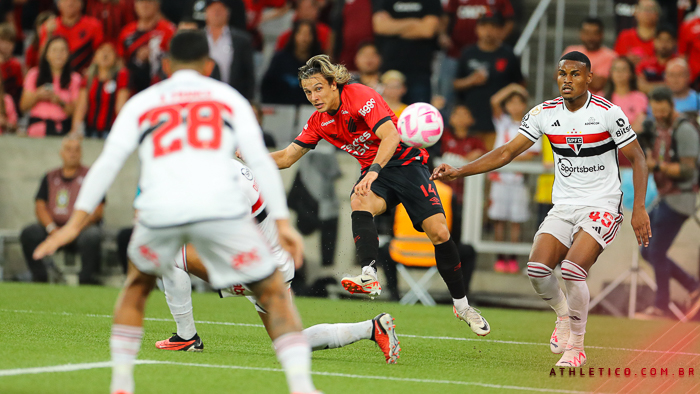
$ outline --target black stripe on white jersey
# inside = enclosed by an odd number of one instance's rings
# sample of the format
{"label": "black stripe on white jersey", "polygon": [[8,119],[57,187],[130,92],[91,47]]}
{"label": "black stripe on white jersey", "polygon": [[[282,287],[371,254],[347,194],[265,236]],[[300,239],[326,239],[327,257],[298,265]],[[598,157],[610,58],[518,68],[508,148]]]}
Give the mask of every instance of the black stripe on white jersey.
{"label": "black stripe on white jersey", "polygon": [[563,148],[556,146],[552,144],[552,148],[554,152],[561,156],[566,157],[589,157],[601,155],[609,151],[614,150],[618,147],[612,139],[609,142],[599,146],[595,147],[586,148],[582,148],[577,155],[571,148]]}
{"label": "black stripe on white jersey", "polygon": [[523,127],[519,127],[519,130],[523,132],[528,135],[533,142],[536,142],[537,140],[537,138],[535,137],[528,131],[524,128]]}

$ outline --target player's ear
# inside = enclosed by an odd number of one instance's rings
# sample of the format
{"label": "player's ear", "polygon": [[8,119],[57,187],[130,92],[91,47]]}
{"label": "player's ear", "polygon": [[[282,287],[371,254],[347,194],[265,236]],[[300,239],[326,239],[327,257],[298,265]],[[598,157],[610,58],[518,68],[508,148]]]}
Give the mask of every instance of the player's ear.
{"label": "player's ear", "polygon": [[205,63],[204,66],[204,73],[203,75],[207,76],[211,76],[215,66],[215,61],[210,58],[208,58]]}
{"label": "player's ear", "polygon": [[172,74],[172,65],[170,60],[168,57],[164,57],[162,60],[162,66],[163,70],[169,78]]}
{"label": "player's ear", "polygon": [[330,84],[331,89],[333,90],[337,90],[337,83],[338,82],[334,81]]}
{"label": "player's ear", "polygon": [[588,84],[592,83],[592,80],[594,75],[592,71],[590,70],[588,70],[588,74],[587,81]]}

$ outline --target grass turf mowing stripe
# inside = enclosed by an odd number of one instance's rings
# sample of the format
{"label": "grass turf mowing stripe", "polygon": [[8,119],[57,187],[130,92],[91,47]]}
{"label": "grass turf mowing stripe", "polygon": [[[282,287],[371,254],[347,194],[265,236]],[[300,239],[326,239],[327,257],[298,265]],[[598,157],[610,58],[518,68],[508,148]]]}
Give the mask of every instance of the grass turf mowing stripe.
{"label": "grass turf mowing stripe", "polygon": [[[579,394],[588,393],[583,391],[552,389],[521,386],[490,384],[486,383],[414,378],[405,378],[382,376],[364,375],[316,371],[312,371],[312,375],[359,379],[386,380],[403,382],[473,386],[496,389],[573,394]],[[18,369],[0,370],[0,377],[33,374],[64,372],[69,372],[112,367],[110,362],[96,362],[94,363],[68,364],[42,367]],[[145,365],[164,364],[176,366],[196,367],[226,369],[261,371],[262,372],[284,372],[282,369],[228,365],[221,365],[177,362],[150,360],[136,360],[135,365]]]}
{"label": "grass turf mowing stripe", "polygon": [[[543,346],[549,346],[549,343],[542,343],[500,340],[495,340],[480,338],[467,338],[443,336],[425,336],[405,334],[399,334],[400,337],[421,339],[436,340],[469,341],[483,342],[512,345]],[[612,347],[594,346],[587,345],[586,349],[592,349],[622,351],[632,352],[677,355],[699,357],[700,353],[684,352],[670,352],[667,350],[659,350],[641,349]],[[62,316],[96,317],[101,318],[114,318],[110,315],[92,314],[80,314],[65,312],[55,312],[41,311],[4,309],[0,308],[0,312],[39,314],[46,314]],[[205,324],[231,326],[255,327],[264,328],[262,324],[239,323],[212,321],[204,321],[196,320],[195,324]],[[173,322],[173,319],[157,318],[146,318],[143,319],[147,321],[166,322]]]}

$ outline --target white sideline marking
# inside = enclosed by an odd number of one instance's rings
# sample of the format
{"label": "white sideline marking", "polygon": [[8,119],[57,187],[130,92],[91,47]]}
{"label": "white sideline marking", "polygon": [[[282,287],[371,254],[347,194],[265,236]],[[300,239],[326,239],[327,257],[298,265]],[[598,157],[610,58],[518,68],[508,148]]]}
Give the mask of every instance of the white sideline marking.
{"label": "white sideline marking", "polygon": [[[424,379],[366,375],[360,375],[331,372],[311,371],[312,375],[327,376],[346,378],[399,381],[403,382],[458,385],[467,386],[474,386],[497,389],[502,389],[526,391],[577,394],[588,393],[581,391],[553,389],[518,386],[491,384],[476,382]],[[111,367],[112,362],[96,362],[94,363],[70,364],[42,367],[4,370],[0,370],[0,377],[5,376],[15,376],[20,375],[76,371],[105,368]],[[245,366],[186,363],[166,361],[146,360],[136,360],[134,364],[141,365],[147,364],[152,365],[157,364],[192,367],[197,367],[240,370],[248,370],[266,372],[285,372],[281,369],[277,368],[251,367]]]}
{"label": "white sideline marking", "polygon": [[[467,338],[443,336],[425,336],[405,334],[399,334],[400,337],[423,339],[438,340],[469,341],[515,345],[542,346],[549,346],[549,343],[541,343],[525,342],[476,338]],[[700,356],[700,353],[684,352],[670,352],[663,350],[654,350],[596,346],[585,345],[587,349],[593,349],[634,352],[647,353],[654,353],[693,356],[695,357]],[[0,309],[0,312],[25,313],[34,314],[47,314],[63,316],[75,316],[88,317],[110,318],[114,317],[110,315],[90,314],[78,314],[66,312],[51,312],[43,311],[21,310]],[[196,320],[195,324],[205,324],[231,326],[258,327],[263,328],[263,324],[235,323],[231,322],[205,321]],[[149,318],[147,317],[143,319],[147,321],[166,322],[172,322],[172,319],[158,318]]]}

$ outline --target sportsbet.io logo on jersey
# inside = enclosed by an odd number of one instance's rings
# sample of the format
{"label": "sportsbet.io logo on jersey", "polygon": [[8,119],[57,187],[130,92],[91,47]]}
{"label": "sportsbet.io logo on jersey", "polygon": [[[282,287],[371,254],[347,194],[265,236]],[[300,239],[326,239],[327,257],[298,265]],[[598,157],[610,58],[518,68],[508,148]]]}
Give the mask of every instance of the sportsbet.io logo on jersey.
{"label": "sportsbet.io logo on jersey", "polygon": [[605,165],[599,164],[592,166],[574,166],[571,161],[565,158],[560,158],[557,163],[557,167],[561,175],[565,177],[568,177],[572,175],[572,173],[591,173],[605,170]]}

